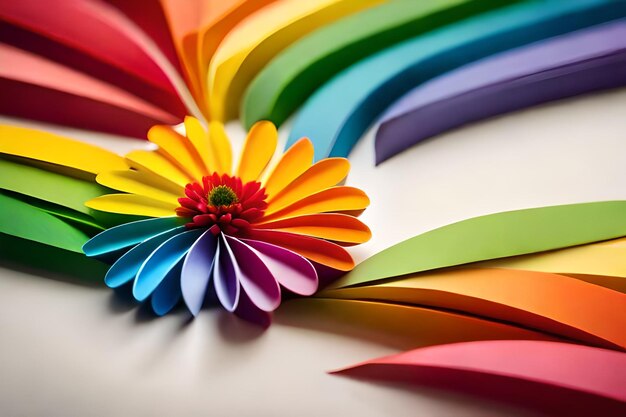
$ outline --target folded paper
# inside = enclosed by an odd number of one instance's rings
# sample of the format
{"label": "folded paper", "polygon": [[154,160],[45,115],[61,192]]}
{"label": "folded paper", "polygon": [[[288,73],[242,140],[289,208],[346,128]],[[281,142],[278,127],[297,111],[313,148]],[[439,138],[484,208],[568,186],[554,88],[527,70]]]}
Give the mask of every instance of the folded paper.
{"label": "folded paper", "polygon": [[316,159],[332,156],[347,156],[363,133],[392,102],[414,87],[446,72],[482,58],[513,48],[626,16],[626,3],[601,0],[580,0],[565,2],[557,0],[527,2],[479,15],[411,39],[396,45],[365,59],[343,71],[316,91],[303,106],[295,120],[289,137],[288,146],[305,134],[313,140],[316,152]]}
{"label": "folded paper", "polygon": [[[437,78],[411,91],[386,112],[376,133],[376,162],[381,162],[418,142],[464,124],[525,107],[594,91],[626,85],[626,19],[558,37],[503,53],[452,72]],[[472,105],[480,102],[480,106]]]}

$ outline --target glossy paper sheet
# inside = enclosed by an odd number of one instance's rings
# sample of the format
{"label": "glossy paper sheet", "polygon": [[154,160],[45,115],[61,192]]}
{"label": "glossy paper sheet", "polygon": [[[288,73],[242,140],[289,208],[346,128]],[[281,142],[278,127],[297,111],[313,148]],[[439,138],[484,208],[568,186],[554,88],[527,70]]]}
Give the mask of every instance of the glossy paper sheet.
{"label": "glossy paper sheet", "polygon": [[626,369],[626,354],[602,349],[554,342],[501,340],[461,343],[423,348],[365,362],[335,372],[344,375],[362,378],[411,383],[467,393],[500,401],[507,401],[526,407],[531,407],[549,415],[586,416],[594,415],[613,416],[623,415],[626,410],[626,395],[624,388]]}
{"label": "glossy paper sheet", "polygon": [[[537,104],[603,89],[619,87],[626,84],[626,19],[547,40],[503,53],[467,66],[435,79],[413,90],[391,107],[383,117],[376,134],[376,161],[379,163],[420,141],[470,122]],[[472,103],[481,103],[477,107]]]}

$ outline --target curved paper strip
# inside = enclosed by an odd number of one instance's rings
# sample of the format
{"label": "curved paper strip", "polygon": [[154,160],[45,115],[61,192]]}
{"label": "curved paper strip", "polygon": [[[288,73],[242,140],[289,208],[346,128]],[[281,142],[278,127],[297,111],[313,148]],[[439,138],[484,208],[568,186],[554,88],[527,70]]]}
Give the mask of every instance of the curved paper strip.
{"label": "curved paper strip", "polygon": [[217,120],[225,121],[237,116],[239,101],[245,87],[257,72],[269,62],[273,56],[290,44],[313,30],[357,11],[382,2],[383,0],[316,0],[306,2],[278,1],[263,8],[243,20],[229,32],[219,46],[209,65],[208,76],[209,105],[212,117]]}
{"label": "curved paper strip", "polygon": [[243,241],[255,250],[257,255],[263,262],[278,282],[287,289],[297,294],[306,296],[314,293],[318,287],[318,275],[312,263],[302,256],[296,253],[266,242],[244,239]]}
{"label": "curved paper strip", "polygon": [[127,169],[127,165],[122,157],[100,147],[34,129],[5,125],[0,125],[0,153],[32,159],[57,165],[61,167],[67,167],[93,174],[97,174],[104,171]]}
{"label": "curved paper strip", "polygon": [[131,249],[119,258],[111,267],[108,271],[104,280],[106,285],[112,288],[116,288],[129,282],[135,278],[141,267],[149,256],[163,243],[173,237],[185,231],[185,229],[182,225],[159,233],[147,238],[147,239]]}
{"label": "curved paper strip", "polygon": [[125,157],[131,167],[138,170],[147,175],[151,176],[151,181],[170,181],[172,185],[177,186],[182,190],[192,179],[188,174],[184,172],[175,165],[166,157],[156,152],[143,150],[137,150],[129,152]]}
{"label": "curved paper strip", "polygon": [[426,35],[417,37],[379,53],[347,69],[317,91],[307,102],[299,113],[291,131],[288,145],[304,134],[314,139],[317,160],[327,156],[347,156],[354,145],[369,126],[383,110],[403,93],[411,88],[436,76],[471,62],[499,52],[557,35],[626,16],[626,3],[606,0],[579,0],[564,2],[558,0],[538,1],[513,6],[466,20]]}
{"label": "curved paper strip", "polygon": [[301,138],[282,155],[280,160],[271,171],[268,170],[267,178],[263,181],[264,187],[269,198],[276,194],[307,170],[312,165],[314,153],[313,145],[308,138]]}
{"label": "curved paper strip", "polygon": [[354,261],[348,252],[342,247],[333,243],[312,237],[290,233],[272,230],[251,229],[247,232],[245,237],[255,240],[259,240],[280,246],[286,249],[297,253],[308,259],[341,271],[348,271],[354,267]]}
{"label": "curved paper strip", "polygon": [[[258,0],[252,1],[244,0],[232,1],[232,6],[221,15],[218,19],[200,27],[196,33],[192,32],[185,37],[191,41],[187,43],[193,44],[194,35],[196,39],[196,57],[198,72],[198,86],[201,90],[204,97],[201,104],[208,108],[209,100],[207,96],[209,92],[207,87],[209,67],[210,61],[226,35],[241,21],[258,10],[277,0]],[[217,1],[218,7],[224,5],[224,1]],[[180,7],[179,2],[177,2],[176,7]],[[209,9],[215,10],[215,6]]]}
{"label": "curved paper strip", "polygon": [[93,209],[107,212],[152,217],[168,217],[174,214],[175,210],[178,206],[178,204],[164,202],[139,195],[131,194],[108,194],[85,202],[86,206]]}
{"label": "curved paper strip", "polygon": [[0,103],[0,110],[3,114],[40,120],[47,122],[68,125],[84,129],[98,130],[110,133],[144,138],[145,134],[152,125],[160,123],[175,124],[181,119],[147,101],[130,93],[123,89],[28,52],[0,43],[0,61],[9,63],[0,67],[0,87],[3,93]]}
{"label": "curved paper strip", "polygon": [[212,155],[212,146],[211,139],[208,133],[202,125],[199,120],[193,117],[186,116],[184,120],[185,133],[195,150],[195,154],[199,157],[202,163],[202,171],[205,173],[210,173],[216,170],[214,169],[215,164],[212,159],[216,157]]}
{"label": "curved paper strip", "polygon": [[92,257],[114,252],[136,245],[147,240],[154,236],[183,225],[187,220],[180,217],[173,216],[168,217],[149,219],[136,221],[115,226],[104,231],[95,236],[83,245],[82,249],[86,255]]}
{"label": "curved paper strip", "polygon": [[277,220],[299,216],[303,215],[329,212],[352,211],[363,210],[369,205],[370,201],[366,194],[361,190],[353,187],[343,186],[338,186],[326,189],[304,198],[297,202],[274,213],[269,210],[265,212],[265,216],[260,220],[264,223]]}
{"label": "curved paper strip", "polygon": [[507,399],[528,406],[541,407],[551,415],[586,416],[599,414],[621,416],[625,410],[626,394],[623,388],[626,371],[626,355],[608,350],[557,342],[498,340],[460,343],[423,348],[368,361],[333,372],[350,376],[410,382],[477,394],[500,400]]}
{"label": "curved paper strip", "polygon": [[154,291],[151,298],[151,306],[156,315],[162,316],[171,311],[181,299],[181,286],[180,284],[181,272],[183,261],[181,260],[168,272],[163,280]]}
{"label": "curved paper strip", "polygon": [[542,253],[532,254],[493,260],[472,264],[472,267],[508,268],[565,274],[602,275],[626,278],[626,237],[602,242],[568,248]]}
{"label": "curved paper strip", "polygon": [[[626,311],[626,295],[562,275],[525,271],[497,269],[459,269],[428,274],[421,274],[377,285],[326,291],[320,293],[320,297],[363,299],[426,306],[456,311],[511,323],[602,347],[626,350],[626,316],[621,312]],[[580,314],[582,308],[586,313]]]}
{"label": "curved paper strip", "polygon": [[268,198],[268,207],[266,212],[275,212],[319,191],[335,186],[345,179],[349,173],[350,165],[346,159],[342,158],[327,158],[316,163],[295,179],[282,190],[273,197]]}
{"label": "curved paper strip", "polygon": [[[136,194],[171,204],[178,204],[178,198],[184,195],[184,189],[181,187],[173,187],[171,183],[167,181],[158,181],[163,177],[158,177],[148,174],[144,171],[132,170],[125,170],[123,171],[109,171],[98,174],[95,180],[100,184],[109,188],[128,193]],[[87,197],[83,202],[89,199]]]}
{"label": "curved paper strip", "polygon": [[200,230],[191,230],[182,232],[170,238],[155,249],[140,267],[133,285],[133,296],[139,301],[143,301],[156,289],[166,276],[185,256],[192,245],[204,231]]}
{"label": "curved paper strip", "polygon": [[158,152],[165,156],[172,164],[178,167],[181,171],[185,172],[192,178],[199,181],[206,173],[201,157],[188,139],[178,133],[171,126],[158,125],[151,128],[148,132],[148,140],[153,143],[159,146]]}
{"label": "curved paper strip", "polygon": [[276,148],[278,137],[276,127],[272,124],[266,121],[260,121],[250,128],[244,144],[237,170],[237,175],[245,182],[257,180],[273,156]]}
{"label": "curved paper strip", "polygon": [[354,270],[337,281],[333,286],[340,287],[367,283],[386,278],[478,261],[539,252],[621,237],[626,235],[626,201],[607,201],[536,208],[498,213],[465,220],[433,230],[409,239],[380,252],[361,263]]}
{"label": "curved paper strip", "polygon": [[209,135],[211,147],[209,154],[212,159],[211,167],[213,165],[216,172],[230,173],[232,170],[232,151],[230,142],[225,132],[223,124],[216,122],[210,122],[209,127]]}
{"label": "curved paper strip", "polygon": [[218,298],[223,307],[229,312],[233,312],[238,306],[241,295],[240,284],[237,277],[241,275],[235,256],[222,233],[219,237],[217,250],[215,256],[216,262],[214,263],[213,276],[214,287]]}
{"label": "curved paper strip", "polygon": [[36,0],[26,0],[17,5],[8,5],[0,8],[0,19],[8,32],[7,41],[15,46],[26,49],[55,61],[68,63],[73,68],[115,85],[157,105],[180,118],[186,113],[185,106],[179,97],[175,87],[185,88],[176,71],[138,26],[117,9],[103,2],[80,0],[68,0],[55,5],[54,13],[51,13]]}
{"label": "curved paper strip", "polygon": [[343,214],[335,213],[322,213],[299,216],[265,223],[254,226],[259,229],[270,229],[305,235],[343,243],[357,244],[367,242],[371,237],[371,231],[367,226],[355,217]]}
{"label": "curved paper strip", "polygon": [[616,276],[596,275],[584,274],[563,274],[592,284],[600,286],[620,292],[626,294],[626,280],[624,277]]}
{"label": "curved paper strip", "polygon": [[217,245],[217,239],[209,229],[191,246],[182,266],[182,271],[180,275],[180,285],[184,301],[187,307],[193,316],[197,316],[203,304],[216,257]]}
{"label": "curved paper strip", "polygon": [[460,0],[442,0],[423,2],[404,0],[390,2],[353,15],[318,30],[296,42],[273,59],[258,75],[252,82],[246,92],[243,101],[242,118],[247,127],[257,120],[268,119],[279,125],[317,88],[341,70],[367,56],[403,40],[478,13],[505,5],[512,1],[487,2]]}
{"label": "curved paper strip", "polygon": [[81,247],[89,238],[84,232],[59,219],[56,217],[28,204],[0,193],[0,233],[9,235],[41,243],[74,252],[82,253]]}
{"label": "curved paper strip", "polygon": [[[18,195],[13,193],[7,193],[8,195],[47,213],[51,214],[65,221],[66,219],[71,224],[76,225],[81,227],[81,229],[89,234],[92,232],[97,233],[104,230],[106,228],[102,224],[108,224],[106,220],[100,218],[96,219],[92,217],[95,213],[91,212],[89,215],[54,203],[50,203],[43,200],[22,195]],[[88,226],[86,229],[81,226]]]}
{"label": "curved paper strip", "polygon": [[123,20],[108,6],[104,3],[88,2],[76,0],[66,1],[55,5],[54,14],[47,9],[41,7],[41,3],[35,0],[24,0],[16,4],[1,8],[0,15],[2,19],[52,39],[59,43],[82,52],[123,70],[162,89],[173,90],[164,73],[146,53],[136,39],[131,36]]}
{"label": "curved paper strip", "polygon": [[110,191],[94,183],[74,178],[11,161],[0,159],[0,189],[3,189],[63,206],[89,215],[90,211],[84,205],[85,201],[105,194]]}
{"label": "curved paper strip", "polygon": [[[594,91],[626,85],[626,19],[558,37],[501,54],[437,78],[413,90],[387,111],[376,134],[376,162],[380,163],[418,142],[464,124],[530,106]],[[472,105],[480,102],[480,106]]]}
{"label": "curved paper strip", "polygon": [[253,304],[262,311],[270,312],[275,310],[280,305],[281,297],[281,293],[279,285],[276,279],[256,251],[240,240],[226,235],[226,239],[233,252],[239,268],[238,272],[238,280],[241,285],[242,289],[250,299]]}
{"label": "curved paper strip", "polygon": [[302,298],[296,300],[285,302],[277,312],[277,320],[299,327],[310,327],[332,332],[339,332],[343,337],[350,336],[371,340],[375,343],[400,349],[410,349],[420,346],[478,340],[506,339],[559,340],[554,337],[541,333],[511,325],[447,311],[411,306],[367,301],[309,298]]}

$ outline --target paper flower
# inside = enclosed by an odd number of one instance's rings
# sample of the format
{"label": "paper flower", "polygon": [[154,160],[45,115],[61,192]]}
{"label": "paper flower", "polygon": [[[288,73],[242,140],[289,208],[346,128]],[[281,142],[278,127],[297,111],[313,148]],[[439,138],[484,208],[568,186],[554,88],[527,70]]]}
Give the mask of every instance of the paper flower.
{"label": "paper flower", "polygon": [[193,315],[197,315],[210,288],[214,288],[218,300],[226,310],[250,317],[250,312],[271,312],[280,305],[281,287],[300,295],[312,295],[318,288],[318,269],[323,268],[345,271],[352,269],[355,263],[343,246],[366,242],[371,236],[369,229],[355,217],[370,203],[364,191],[339,184],[348,174],[349,162],[342,158],[327,158],[312,165],[314,150],[310,141],[304,138],[286,151],[271,169],[267,169],[277,144],[277,129],[269,122],[258,122],[249,131],[236,169],[231,170],[232,160],[230,144],[221,124],[212,122],[207,133],[198,120],[188,117],[185,121],[186,137],[167,126],[155,126],[148,132],[148,139],[159,147],[154,151],[134,151],[126,155],[129,169],[98,173],[97,180],[102,185],[123,192],[98,197],[87,202],[88,207],[105,212],[148,217],[108,229],[91,239],[82,247],[88,256],[119,256],[104,278],[107,286],[116,287],[133,281],[132,293],[140,302],[151,296],[152,307],[157,314],[165,314],[177,304],[181,297]]}

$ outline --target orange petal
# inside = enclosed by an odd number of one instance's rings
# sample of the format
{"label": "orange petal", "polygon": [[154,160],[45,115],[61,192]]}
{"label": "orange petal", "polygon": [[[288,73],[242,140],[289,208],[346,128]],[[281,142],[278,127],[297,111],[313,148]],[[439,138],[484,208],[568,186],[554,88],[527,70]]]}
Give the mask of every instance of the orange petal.
{"label": "orange petal", "polygon": [[277,245],[297,253],[313,261],[332,268],[344,271],[351,270],[354,266],[354,262],[349,253],[339,245],[323,240],[307,236],[284,232],[271,230],[251,229],[246,237],[251,239],[263,241]]}
{"label": "orange petal", "polygon": [[269,197],[266,213],[271,214],[300,200],[305,197],[336,185],[342,181],[348,174],[350,167],[349,162],[344,158],[328,158],[320,161],[312,166],[305,172],[288,185],[279,193],[273,198]]}
{"label": "orange petal", "polygon": [[269,174],[264,182],[264,186],[270,199],[306,171],[312,165],[314,154],[314,150],[313,145],[308,138],[302,138],[289,148],[282,156],[279,162]]}
{"label": "orange petal", "polygon": [[325,189],[302,199],[270,215],[264,216],[259,223],[265,223],[280,219],[289,218],[301,215],[331,212],[357,211],[366,208],[369,204],[369,199],[365,193],[361,190],[353,187],[345,186],[338,186]]}
{"label": "orange petal", "polygon": [[261,229],[270,229],[299,234],[325,239],[333,241],[357,244],[367,242],[371,237],[371,232],[369,228],[359,220],[354,217],[343,214],[331,213],[314,214],[299,216],[281,220],[270,222],[255,226]]}
{"label": "orange petal", "polygon": [[132,194],[108,194],[89,200],[84,204],[88,207],[97,210],[114,213],[153,217],[160,217],[173,216],[179,204],[172,204],[160,201],[144,196]]}
{"label": "orange petal", "polygon": [[160,125],[156,125],[149,130],[147,135],[149,140],[159,146],[158,153],[164,156],[183,171],[185,172],[195,180],[200,181],[202,177],[209,174],[204,168],[201,158],[188,139],[174,131],[171,126]]}
{"label": "orange petal", "polygon": [[139,150],[129,152],[125,157],[131,167],[157,178],[168,181],[181,187],[183,187],[194,179],[190,176],[181,170],[166,157],[156,152]]}
{"label": "orange petal", "polygon": [[237,170],[237,175],[245,182],[258,180],[260,175],[267,165],[275,152],[278,137],[276,128],[271,122],[265,121],[259,121],[252,126],[247,136]]}

